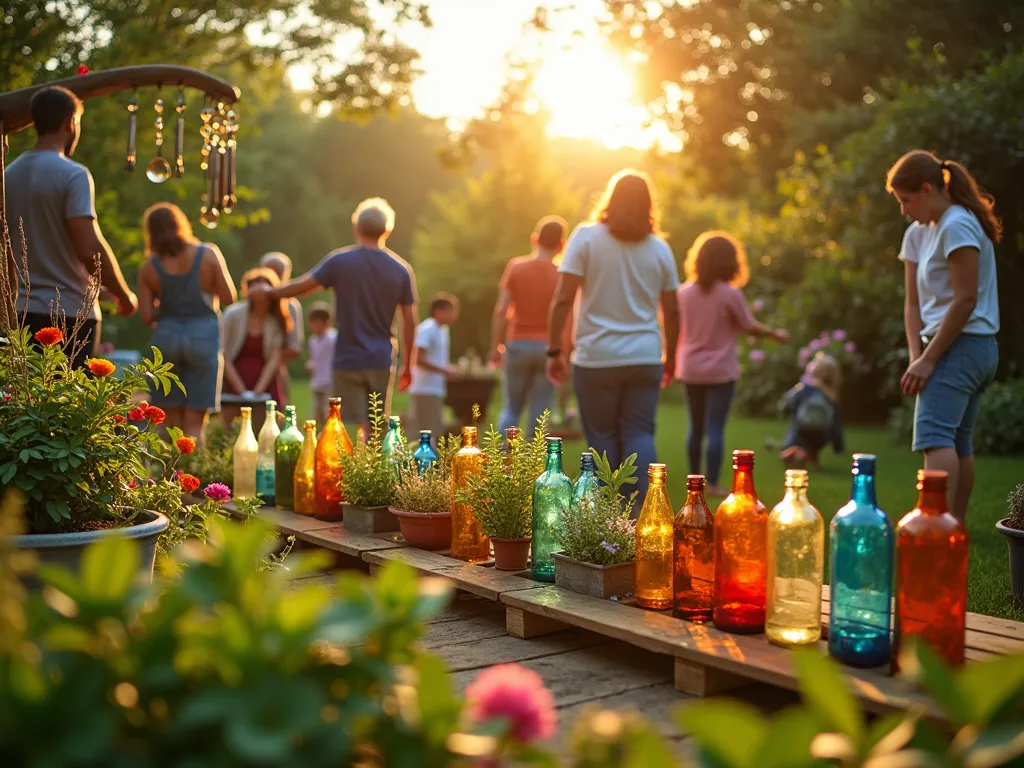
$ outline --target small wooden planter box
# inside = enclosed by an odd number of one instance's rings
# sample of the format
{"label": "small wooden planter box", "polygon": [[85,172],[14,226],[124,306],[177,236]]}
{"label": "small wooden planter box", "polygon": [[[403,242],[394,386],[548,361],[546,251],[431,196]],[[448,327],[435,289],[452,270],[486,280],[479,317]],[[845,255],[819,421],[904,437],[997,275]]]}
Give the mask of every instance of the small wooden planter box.
{"label": "small wooden planter box", "polygon": [[555,582],[556,586],[594,597],[608,599],[616,595],[632,594],[635,583],[635,561],[612,565],[596,565],[579,561],[554,552],[555,568]]}
{"label": "small wooden planter box", "polygon": [[342,506],[343,512],[343,524],[346,529],[353,532],[367,534],[398,531],[400,528],[398,519],[389,510],[387,506],[368,508],[353,505],[343,502]]}

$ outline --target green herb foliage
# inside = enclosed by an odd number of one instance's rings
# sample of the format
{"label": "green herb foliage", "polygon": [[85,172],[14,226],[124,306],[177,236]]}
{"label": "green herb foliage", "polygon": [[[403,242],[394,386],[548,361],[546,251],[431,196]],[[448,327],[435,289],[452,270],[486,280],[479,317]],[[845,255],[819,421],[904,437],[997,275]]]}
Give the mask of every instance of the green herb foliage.
{"label": "green herb foliage", "polygon": [[600,565],[608,565],[632,561],[635,556],[635,520],[630,517],[636,498],[636,491],[627,498],[620,493],[623,486],[636,483],[636,454],[631,455],[616,469],[612,470],[606,453],[602,455],[591,449],[595,459],[596,473],[602,484],[596,499],[581,506],[574,500],[564,521],[561,538],[564,555],[580,561]]}

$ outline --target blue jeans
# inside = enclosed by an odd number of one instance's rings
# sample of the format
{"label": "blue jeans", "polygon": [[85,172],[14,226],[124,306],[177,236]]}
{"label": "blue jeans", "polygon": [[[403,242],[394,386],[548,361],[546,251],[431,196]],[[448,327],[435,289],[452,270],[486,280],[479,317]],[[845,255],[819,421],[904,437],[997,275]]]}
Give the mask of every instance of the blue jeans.
{"label": "blue jeans", "polygon": [[[584,432],[589,446],[600,454],[605,453],[613,470],[630,454],[637,453],[637,484],[633,487],[638,493],[638,499],[633,511],[634,518],[638,515],[648,487],[648,465],[656,461],[655,436],[655,419],[663,370],[662,365],[637,365],[611,368],[588,368],[574,366],[574,385]],[[632,492],[626,485],[623,490],[627,496]]]}
{"label": "blue jeans", "polygon": [[724,446],[724,431],[735,388],[735,381],[710,385],[684,383],[689,415],[688,454],[691,474],[701,474],[701,455],[705,434],[707,438],[707,469],[706,473],[708,485],[717,486],[719,482]]}
{"label": "blue jeans", "polygon": [[502,371],[502,384],[504,396],[504,404],[499,420],[499,428],[502,432],[509,427],[518,426],[522,412],[528,401],[530,420],[525,430],[527,437],[532,438],[536,421],[544,411],[551,409],[554,391],[554,387],[546,376],[546,342],[528,340],[507,342]]}

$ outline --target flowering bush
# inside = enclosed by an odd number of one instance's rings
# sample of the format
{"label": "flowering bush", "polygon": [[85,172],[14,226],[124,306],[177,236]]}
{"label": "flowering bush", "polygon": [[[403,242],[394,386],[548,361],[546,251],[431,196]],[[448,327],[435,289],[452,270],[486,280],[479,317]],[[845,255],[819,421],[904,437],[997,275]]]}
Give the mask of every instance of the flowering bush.
{"label": "flowering bush", "polygon": [[594,499],[585,500],[581,506],[574,500],[566,516],[560,542],[566,556],[582,562],[605,565],[629,562],[635,558],[635,520],[630,517],[637,493],[633,492],[627,500],[620,492],[623,485],[636,483],[636,454],[631,454],[616,470],[612,470],[606,454],[602,455],[591,449],[595,459],[596,473],[601,482],[599,493]]}

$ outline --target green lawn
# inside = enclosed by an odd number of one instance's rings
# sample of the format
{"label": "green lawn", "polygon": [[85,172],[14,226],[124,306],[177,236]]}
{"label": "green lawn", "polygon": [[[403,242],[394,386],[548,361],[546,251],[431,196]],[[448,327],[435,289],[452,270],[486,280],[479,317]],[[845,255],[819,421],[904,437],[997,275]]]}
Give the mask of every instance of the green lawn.
{"label": "green lawn", "polygon": [[[1024,621],[1024,609],[1013,606],[1010,597],[1007,544],[994,527],[995,521],[1005,516],[1005,498],[1020,479],[1020,457],[983,457],[978,460],[976,482],[968,517],[971,552],[969,579],[969,611]],[[880,506],[896,521],[915,505],[915,472],[921,466],[921,458],[907,447],[894,445],[883,428],[849,428],[846,435],[849,451],[875,453],[878,457],[877,487]],[[781,462],[764,448],[765,437],[772,436],[781,440],[785,427],[782,421],[731,418],[727,431],[727,449],[748,448],[758,451],[755,479],[760,497],[770,509],[783,496],[784,468]],[[664,403],[659,410],[657,441],[659,459],[667,464],[670,496],[677,507],[685,499],[685,477],[688,471],[685,444],[688,422],[685,406],[677,403]],[[850,457],[826,453],[822,458],[823,468],[812,470],[809,497],[827,520],[848,500],[850,487]],[[310,398],[306,381],[296,380],[294,384],[294,400],[301,418],[309,418]],[[578,474],[579,457],[585,446],[582,441],[566,443],[566,469],[571,478]],[[497,418],[497,392],[487,415],[488,421]],[[395,398],[395,411],[401,414],[407,400],[400,395]],[[726,455],[722,484],[728,485],[729,459]],[[708,499],[712,509],[720,500]]]}

